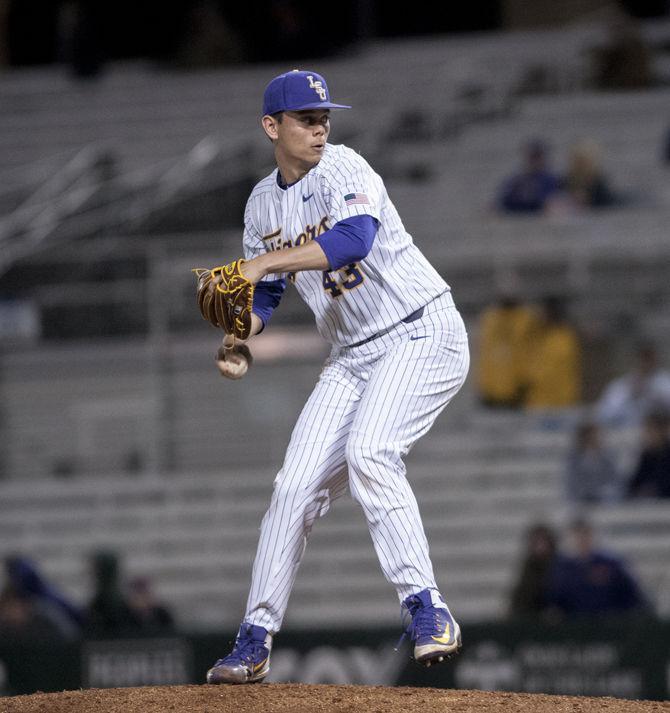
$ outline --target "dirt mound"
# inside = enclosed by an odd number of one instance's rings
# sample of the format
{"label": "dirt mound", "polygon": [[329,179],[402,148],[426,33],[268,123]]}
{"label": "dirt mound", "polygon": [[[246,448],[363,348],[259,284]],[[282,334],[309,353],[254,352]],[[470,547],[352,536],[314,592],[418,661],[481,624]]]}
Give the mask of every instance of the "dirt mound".
{"label": "dirt mound", "polygon": [[287,684],[262,684],[249,686],[175,686],[67,691],[61,693],[37,694],[0,699],[0,713],[166,713],[170,711],[177,713],[412,713],[488,713],[492,712],[565,713],[588,713],[604,711],[608,713],[670,713],[670,702],[633,701],[610,698],[595,698],[470,691],[427,688],[350,686]]}

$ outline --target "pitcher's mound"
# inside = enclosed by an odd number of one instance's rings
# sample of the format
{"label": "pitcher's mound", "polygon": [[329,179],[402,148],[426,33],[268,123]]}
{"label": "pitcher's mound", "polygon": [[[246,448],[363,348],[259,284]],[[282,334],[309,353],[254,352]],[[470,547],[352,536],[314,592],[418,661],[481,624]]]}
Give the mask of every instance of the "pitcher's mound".
{"label": "pitcher's mound", "polygon": [[259,684],[239,686],[228,685],[214,686],[202,685],[80,690],[46,694],[42,693],[0,699],[0,712],[5,713],[329,713],[547,713],[590,713],[604,711],[608,713],[670,713],[670,702],[636,701],[607,698],[592,698],[425,688],[282,684]]}

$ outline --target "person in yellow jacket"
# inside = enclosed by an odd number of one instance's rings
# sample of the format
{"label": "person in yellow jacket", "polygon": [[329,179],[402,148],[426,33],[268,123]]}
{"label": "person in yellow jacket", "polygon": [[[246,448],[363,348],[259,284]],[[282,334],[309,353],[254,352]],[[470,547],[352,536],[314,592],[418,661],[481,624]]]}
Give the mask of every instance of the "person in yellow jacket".
{"label": "person in yellow jacket", "polygon": [[582,362],[580,342],[576,330],[567,320],[563,301],[557,297],[547,297],[543,302],[542,316],[532,333],[527,361],[528,366],[527,375],[528,379],[524,402],[526,407],[533,409],[549,409],[574,406],[579,403],[581,396]]}
{"label": "person in yellow jacket", "polygon": [[524,392],[527,382],[527,363],[530,341],[537,322],[537,316],[533,309],[523,304],[513,294],[503,294],[495,304],[485,309],[480,318],[479,331],[479,344],[477,366],[477,382],[479,398],[483,405],[495,407],[521,408],[524,401]]}

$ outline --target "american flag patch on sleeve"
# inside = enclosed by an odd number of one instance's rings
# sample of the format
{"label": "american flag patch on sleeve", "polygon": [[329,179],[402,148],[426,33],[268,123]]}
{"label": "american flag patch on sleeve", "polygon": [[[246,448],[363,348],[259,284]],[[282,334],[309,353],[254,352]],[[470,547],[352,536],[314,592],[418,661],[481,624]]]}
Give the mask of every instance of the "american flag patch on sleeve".
{"label": "american flag patch on sleeve", "polygon": [[358,193],[351,193],[344,196],[345,205],[367,204],[367,205],[371,204],[366,194]]}

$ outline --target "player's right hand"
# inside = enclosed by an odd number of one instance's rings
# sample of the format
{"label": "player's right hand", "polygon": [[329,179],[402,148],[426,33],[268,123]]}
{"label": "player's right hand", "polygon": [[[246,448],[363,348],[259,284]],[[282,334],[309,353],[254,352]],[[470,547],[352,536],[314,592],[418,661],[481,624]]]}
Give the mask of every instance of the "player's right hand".
{"label": "player's right hand", "polygon": [[230,335],[226,335],[220,348],[218,349],[216,357],[216,364],[222,376],[234,380],[242,378],[247,372],[249,367],[254,361],[248,346],[240,340],[236,340]]}

